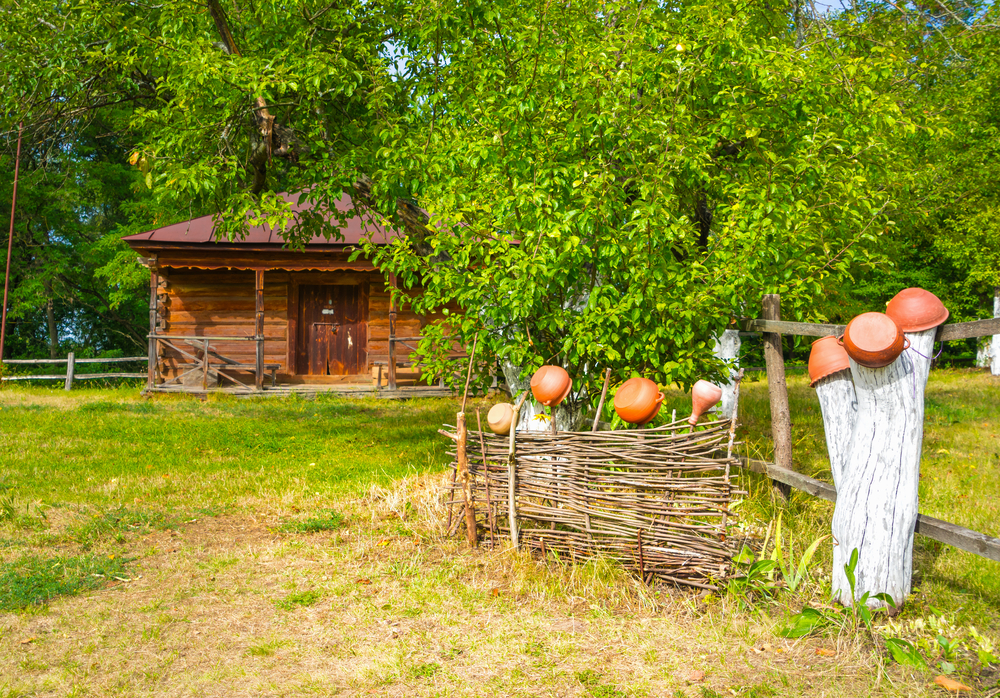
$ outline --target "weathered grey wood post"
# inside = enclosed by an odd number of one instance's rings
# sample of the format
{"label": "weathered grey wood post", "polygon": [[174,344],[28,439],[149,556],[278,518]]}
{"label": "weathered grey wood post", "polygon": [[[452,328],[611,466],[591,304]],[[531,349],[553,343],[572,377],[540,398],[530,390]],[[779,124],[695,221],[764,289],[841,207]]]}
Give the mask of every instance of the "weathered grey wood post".
{"label": "weathered grey wood post", "polygon": [[834,484],[838,491],[843,487],[843,475],[850,449],[851,440],[856,421],[858,405],[854,386],[849,368],[819,379],[814,385],[821,409],[824,425],[825,436]]}
{"label": "weathered grey wood post", "polygon": [[719,410],[722,418],[731,420],[735,404],[736,379],[739,369],[739,355],[741,344],[738,329],[726,329],[720,336],[716,337],[713,353],[718,358],[725,360],[729,366],[729,381],[720,384],[723,394]]}
{"label": "weathered grey wood post", "polygon": [[[881,368],[867,368],[850,359],[858,408],[849,451],[841,475],[832,527],[834,539],[833,564],[833,593],[841,603],[850,604],[864,594],[887,593],[899,607],[911,591],[913,537],[918,511],[919,466],[922,444],[924,390],[929,372],[936,328],[906,334],[911,344],[893,363]],[[854,549],[858,550],[853,600],[845,569]],[[867,605],[874,607],[886,604],[870,597]]]}
{"label": "weathered grey wood post", "polygon": [[72,387],[75,375],[75,356],[74,352],[69,352],[67,359],[67,368],[64,388],[66,391],[70,391]]}
{"label": "weathered grey wood post", "polygon": [[[767,373],[775,463],[778,467],[793,471],[791,428],[783,355],[781,333],[764,332],[762,335]],[[781,321],[780,294],[768,294],[762,298],[762,319]],[[790,487],[774,481],[773,487],[776,494],[785,499],[790,495]]]}

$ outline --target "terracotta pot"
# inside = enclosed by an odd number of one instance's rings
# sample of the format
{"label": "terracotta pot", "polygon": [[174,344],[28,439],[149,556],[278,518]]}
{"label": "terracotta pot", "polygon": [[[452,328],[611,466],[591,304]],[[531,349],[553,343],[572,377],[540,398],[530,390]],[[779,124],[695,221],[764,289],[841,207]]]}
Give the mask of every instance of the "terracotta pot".
{"label": "terracotta pot", "polygon": [[501,435],[505,435],[509,434],[514,415],[513,406],[509,403],[500,403],[493,406],[490,410],[487,417],[488,424],[491,430],[496,434]]}
{"label": "terracotta pot", "polygon": [[933,328],[945,322],[949,316],[949,311],[939,299],[932,293],[921,288],[907,288],[897,294],[887,304],[886,312],[904,332],[917,332]]}
{"label": "terracotta pot", "polygon": [[623,421],[635,424],[644,424],[652,420],[659,412],[664,396],[654,381],[644,378],[637,377],[627,380],[617,391],[614,398],[614,408]]}
{"label": "terracotta pot", "polygon": [[808,363],[808,370],[811,382],[810,387],[814,386],[821,379],[842,370],[849,369],[849,355],[835,336],[825,336],[813,342]]}
{"label": "terracotta pot", "polygon": [[879,368],[891,364],[909,345],[909,341],[892,318],[882,313],[868,312],[853,318],[847,325],[843,339],[843,344],[849,356],[859,364],[871,368]]}
{"label": "terracotta pot", "polygon": [[692,413],[688,420],[692,426],[696,425],[701,416],[715,405],[721,401],[723,389],[705,380],[700,380],[693,386],[692,393]]}
{"label": "terracotta pot", "polygon": [[530,385],[534,398],[544,406],[554,406],[560,404],[572,389],[572,381],[569,375],[562,367],[546,365],[536,371],[531,380]]}

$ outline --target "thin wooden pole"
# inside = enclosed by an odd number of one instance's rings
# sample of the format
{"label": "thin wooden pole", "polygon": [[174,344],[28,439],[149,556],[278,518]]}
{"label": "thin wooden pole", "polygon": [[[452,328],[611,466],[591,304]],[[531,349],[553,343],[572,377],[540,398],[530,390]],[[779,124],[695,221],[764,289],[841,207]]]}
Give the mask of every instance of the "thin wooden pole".
{"label": "thin wooden pole", "polygon": [[457,447],[457,461],[458,469],[462,482],[464,506],[466,522],[466,533],[469,546],[473,548],[478,547],[478,539],[471,487],[471,479],[468,466],[467,443],[467,430],[464,412],[458,412],[457,417],[457,432],[458,436]]}
{"label": "thin wooden pole", "polygon": [[603,388],[593,423],[592,427],[592,431],[597,431],[601,414],[608,390],[611,372],[611,368],[607,368],[605,374]]}
{"label": "thin wooden pole", "polygon": [[207,385],[209,370],[209,361],[210,341],[206,338],[203,343],[202,384],[202,390],[207,392]]}
{"label": "thin wooden pole", "polygon": [[263,290],[264,269],[256,269],[255,274],[255,304],[256,308],[255,319],[256,356],[255,365],[255,390],[263,391],[264,357],[264,297]]}
{"label": "thin wooden pole", "polygon": [[[776,466],[790,470],[793,470],[790,412],[789,408],[783,356],[781,334],[768,332],[762,334],[765,356],[771,412],[772,436],[774,444]],[[763,297],[762,312],[763,319],[781,321],[780,303],[780,294],[768,294]],[[775,487],[785,499],[790,494],[790,490],[786,485],[776,484]]]}
{"label": "thin wooden pole", "polygon": [[491,548],[495,546],[494,532],[495,526],[495,520],[492,502],[490,486],[490,476],[481,421],[481,410],[477,408],[477,426],[481,453],[483,460],[483,468],[485,489],[487,510],[487,519],[488,523]]}
{"label": "thin wooden pole", "polygon": [[389,274],[390,294],[389,325],[388,352],[388,389],[394,392],[397,388],[396,353],[395,338],[396,331],[396,308],[395,291],[397,283],[395,273]]}
{"label": "thin wooden pole", "polygon": [[474,337],[474,342],[470,356],[466,379],[464,388],[461,412],[465,412],[468,390],[470,382],[476,350],[478,338],[478,331]]}
{"label": "thin wooden pole", "polygon": [[514,407],[509,438],[508,459],[508,513],[510,533],[513,547],[517,549],[519,547],[515,489],[516,479],[516,443],[515,439],[520,410],[529,392],[525,390]]}
{"label": "thin wooden pole", "polygon": [[[158,293],[159,277],[156,254],[150,258],[149,266],[150,272],[149,329],[150,335],[158,335]],[[156,378],[158,340],[150,336],[148,346],[147,392],[152,391],[155,386]]]}
{"label": "thin wooden pole", "polygon": [[69,392],[72,388],[75,372],[75,352],[69,352],[67,359],[67,369],[64,389]]}
{"label": "thin wooden pole", "polygon": [[4,344],[6,325],[7,308],[13,237],[18,186],[19,168],[23,129],[23,121],[19,125],[19,130],[13,187],[7,255],[3,297],[2,316],[0,320],[0,362],[4,356]]}

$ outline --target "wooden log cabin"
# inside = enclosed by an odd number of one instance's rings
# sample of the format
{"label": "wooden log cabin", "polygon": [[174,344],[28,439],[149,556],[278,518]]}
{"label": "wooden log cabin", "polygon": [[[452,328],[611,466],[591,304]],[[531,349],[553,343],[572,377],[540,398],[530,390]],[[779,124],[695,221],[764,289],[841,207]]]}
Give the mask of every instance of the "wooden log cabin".
{"label": "wooden log cabin", "polygon": [[[350,261],[351,252],[365,233],[385,245],[399,234],[367,217],[355,216],[342,225],[335,216],[322,215],[323,223],[340,236],[314,235],[302,251],[287,249],[279,230],[266,225],[251,228],[243,239],[232,241],[218,236],[212,215],[197,218],[123,238],[145,260],[151,271],[148,392],[263,391],[377,391],[387,396],[407,391],[423,394],[447,394],[445,387],[417,387],[418,374],[410,368],[409,355],[429,318],[418,316],[405,304],[395,308],[389,292],[394,280],[363,258]],[[294,226],[303,212],[316,221],[311,203],[293,203]],[[347,212],[352,202],[346,196],[336,207]]]}

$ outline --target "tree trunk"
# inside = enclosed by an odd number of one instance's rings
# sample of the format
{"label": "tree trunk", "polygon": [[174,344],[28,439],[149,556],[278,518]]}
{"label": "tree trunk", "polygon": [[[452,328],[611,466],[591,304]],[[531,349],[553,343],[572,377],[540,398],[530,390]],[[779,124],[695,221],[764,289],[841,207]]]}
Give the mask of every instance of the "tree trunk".
{"label": "tree trunk", "polygon": [[838,491],[842,488],[844,481],[844,471],[850,450],[851,440],[857,417],[858,406],[854,385],[849,370],[845,369],[820,379],[815,386],[823,417],[825,436],[834,484]]}
{"label": "tree trunk", "polygon": [[[992,376],[1000,376],[1000,334],[992,335],[991,348],[991,362],[990,367]],[[995,288],[994,305],[994,317],[1000,318],[1000,287]]]}
{"label": "tree trunk", "polygon": [[48,297],[46,304],[46,317],[49,341],[49,345],[50,359],[54,359],[59,358],[59,344],[58,329],[54,311],[54,301],[52,297],[52,287],[50,282],[47,281],[42,284]]}
{"label": "tree trunk", "polygon": [[[929,372],[936,328],[907,335],[912,345],[887,367],[871,369],[850,361],[858,405],[856,422],[833,517],[833,591],[835,597],[846,606],[866,594],[888,593],[897,607],[902,605],[911,589],[913,536],[918,512],[919,467],[922,444],[924,390]],[[855,548],[858,552],[853,600],[845,568]],[[866,604],[873,607],[886,604],[870,597]]]}
{"label": "tree trunk", "polygon": [[723,393],[719,411],[723,419],[732,419],[735,403],[735,383],[739,368],[739,355],[741,344],[738,330],[730,329],[724,331],[721,336],[716,338],[713,352],[716,357],[725,360],[729,366],[729,381],[721,384]]}

